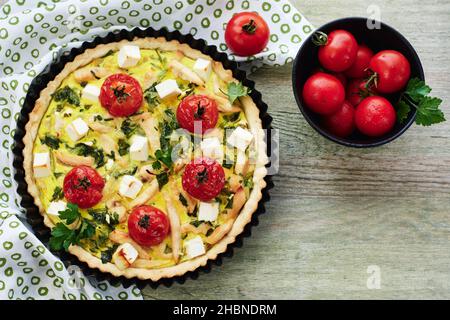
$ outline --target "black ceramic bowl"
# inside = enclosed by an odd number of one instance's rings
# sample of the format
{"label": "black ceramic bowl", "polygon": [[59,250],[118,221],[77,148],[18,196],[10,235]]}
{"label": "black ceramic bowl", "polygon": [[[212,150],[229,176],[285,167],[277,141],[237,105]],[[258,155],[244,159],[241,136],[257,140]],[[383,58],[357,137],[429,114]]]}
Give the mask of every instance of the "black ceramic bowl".
{"label": "black ceramic bowl", "polygon": [[[364,147],[373,147],[382,145],[394,140],[403,134],[411,125],[415,121],[416,111],[413,107],[407,118],[402,124],[397,122],[394,128],[390,132],[383,136],[375,138],[368,137],[356,131],[354,134],[346,138],[340,138],[330,133],[321,126],[320,117],[305,106],[302,96],[302,91],[304,84],[314,70],[320,66],[317,56],[318,52],[318,48],[312,41],[312,34],[305,42],[299,51],[294,62],[292,78],[294,95],[300,110],[307,121],[313,128],[325,137],[335,142],[346,146],[363,148]],[[416,77],[424,81],[424,72],[419,58],[415,50],[405,37],[402,36],[398,31],[387,25],[380,22],[381,29],[369,29],[367,26],[367,18],[362,18],[355,17],[340,19],[330,22],[316,30],[326,33],[339,29],[343,29],[352,33],[359,43],[365,44],[372,49],[375,53],[383,50],[390,49],[399,51],[407,58],[411,65],[411,78]],[[386,97],[395,105],[399,98],[400,93]]]}

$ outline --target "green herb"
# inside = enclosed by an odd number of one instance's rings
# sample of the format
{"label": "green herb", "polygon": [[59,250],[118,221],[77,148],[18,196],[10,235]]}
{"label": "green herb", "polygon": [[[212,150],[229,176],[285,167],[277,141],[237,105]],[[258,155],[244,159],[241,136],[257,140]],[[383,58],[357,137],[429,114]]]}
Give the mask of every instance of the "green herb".
{"label": "green herb", "polygon": [[148,88],[144,91],[144,97],[147,103],[150,108],[150,112],[151,111],[160,103],[159,96],[156,90],[156,85],[160,82],[155,82]]}
{"label": "green herb", "polygon": [[88,177],[86,176],[82,177],[84,178],[78,179],[78,183],[74,186],[76,189],[83,189],[85,192],[91,185],[91,183]]}
{"label": "green herb", "polygon": [[131,95],[124,90],[126,89],[125,85],[120,86],[122,87],[118,86],[114,88],[112,86],[111,88],[116,98],[119,103],[126,101],[126,99]]}
{"label": "green herb", "polygon": [[170,168],[172,164],[172,159],[171,155],[172,151],[172,147],[170,146],[169,145],[168,149],[163,152],[162,150],[156,150],[155,155],[156,159],[162,163],[167,167]]}
{"label": "green herb", "polygon": [[161,55],[158,49],[155,49],[155,51],[158,57],[159,62],[162,68],[165,68],[165,66],[167,62],[166,58]]}
{"label": "green herb", "polygon": [[92,104],[88,104],[84,105],[85,110],[89,110],[92,106]]}
{"label": "green herb", "polygon": [[58,90],[52,95],[56,102],[66,102],[73,105],[78,106],[80,105],[80,99],[79,95],[75,92],[76,91],[68,86],[66,86]]}
{"label": "green herb", "polygon": [[229,169],[232,168],[233,164],[233,161],[227,157],[223,160],[222,167]]}
{"label": "green herb", "polygon": [[240,112],[236,112],[234,113],[223,115],[223,119],[227,122],[229,123],[236,122],[240,117]]}
{"label": "green herb", "polygon": [[77,143],[73,149],[77,155],[88,157],[86,156],[91,156],[95,159],[96,167],[99,168],[106,164],[105,156],[103,151],[104,150],[100,148],[95,146],[91,146],[84,143]]}
{"label": "green herb", "polygon": [[172,248],[170,246],[166,245],[164,250],[164,254],[168,254],[172,253]]}
{"label": "green herb", "polygon": [[112,174],[113,178],[117,179],[118,178],[125,175],[129,175],[133,176],[137,171],[137,166],[134,166],[132,169],[128,170],[121,171],[117,171]]}
{"label": "green herb", "polygon": [[163,121],[159,123],[160,139],[161,150],[164,152],[168,151],[170,147],[170,138],[173,132],[174,131],[179,128],[179,126],[175,115],[171,109],[166,109],[164,112],[165,117]]}
{"label": "green herb", "polygon": [[197,181],[201,184],[207,181],[208,177],[207,170],[205,167],[203,171],[197,173],[196,177]]}
{"label": "green herb", "polygon": [[61,112],[63,110],[64,106],[63,104],[57,104],[56,109],[57,112]]}
{"label": "green herb", "polygon": [[55,136],[52,135],[48,133],[42,138],[40,138],[41,143],[46,145],[52,149],[56,149],[55,150],[59,149],[61,142],[61,140]]}
{"label": "green herb", "polygon": [[99,114],[98,114],[94,116],[94,121],[102,121],[103,119],[103,117]]}
{"label": "green herb", "polygon": [[228,93],[222,92],[227,95],[230,102],[230,103],[234,103],[236,99],[240,97],[247,96],[250,92],[248,88],[244,86],[241,82],[237,83],[232,82],[228,84]]}
{"label": "green herb", "polygon": [[233,206],[233,204],[234,194],[230,194],[232,195],[228,196],[227,201],[225,208],[227,209],[231,209]]}
{"label": "green herb", "polygon": [[126,118],[122,123],[121,126],[121,130],[125,135],[128,139],[129,138],[136,133],[136,131],[141,127],[136,123],[132,122],[130,118]]}
{"label": "green herb", "polygon": [[56,179],[57,179],[64,174],[61,172],[54,172],[53,174]]}
{"label": "green herb", "polygon": [[248,175],[244,178],[244,186],[249,188],[252,189],[253,187],[253,178],[251,172],[250,174],[246,174]]}
{"label": "green herb", "polygon": [[60,200],[64,198],[64,194],[62,188],[58,186],[56,186],[53,192],[53,194],[51,200],[52,202],[58,200]]}
{"label": "green herb", "polygon": [[188,205],[188,203],[185,197],[180,193],[179,196],[179,200],[182,204],[183,206],[187,207]]}
{"label": "green herb", "polygon": [[[105,224],[109,226],[114,226],[118,224],[119,220],[117,213],[111,214],[108,209],[108,208],[104,207],[106,208],[91,209],[93,208],[88,209],[88,213],[92,216],[94,220],[101,224]],[[109,216],[109,221],[108,223],[107,216]]]}
{"label": "green herb", "polygon": [[204,106],[201,105],[201,102],[199,102],[197,108],[196,112],[194,114],[194,119],[198,120],[202,119],[203,116],[205,112],[206,111]]}
{"label": "green herb", "polygon": [[[152,163],[152,168],[155,170],[160,170],[162,166],[160,161],[156,161]],[[160,151],[159,149],[158,151]]]}
{"label": "green herb", "polygon": [[113,160],[117,159],[116,158],[115,156],[115,152],[113,149],[110,154],[106,154],[107,157]]}
{"label": "green herb", "polygon": [[169,179],[168,176],[167,172],[164,172],[157,175],[156,176],[159,187],[160,191],[164,185],[167,184]]}
{"label": "green herb", "polygon": [[150,219],[148,215],[144,215],[143,217],[142,215],[138,222],[138,226],[144,229],[147,229],[149,227],[150,223]]}
{"label": "green herb", "polygon": [[77,220],[81,217],[78,207],[76,204],[68,203],[67,206],[68,207],[64,210],[59,212],[59,218],[62,220],[66,220],[66,223],[69,225],[76,221]]}
{"label": "green herb", "polygon": [[397,118],[400,123],[403,123],[407,118],[412,106],[417,109],[417,115],[415,121],[417,125],[429,126],[433,124],[444,122],[446,120],[443,112],[439,108],[442,102],[441,98],[431,97],[429,95],[432,89],[418,78],[412,78],[409,82],[405,91],[402,95],[398,104],[397,105]]}
{"label": "green herb", "polygon": [[115,52],[113,50],[109,50],[106,54],[101,57],[101,58],[105,58],[113,54]]}
{"label": "green herb", "polygon": [[119,147],[118,151],[120,156],[122,156],[126,155],[129,151],[130,146],[126,139],[119,139],[118,142],[118,147]]}
{"label": "green herb", "polygon": [[105,264],[109,262],[111,262],[113,256],[119,245],[115,244],[111,247],[109,247],[105,250],[101,251],[101,260],[103,264]]}
{"label": "green herb", "polygon": [[196,205],[191,213],[188,212],[188,216],[194,217],[197,216],[198,209],[198,205],[197,207]]}
{"label": "green herb", "polygon": [[84,88],[84,86],[85,88],[88,83],[87,81],[82,81],[81,83],[80,81],[80,86]]}
{"label": "green herb", "polygon": [[94,70],[91,69],[90,72],[94,77],[96,80],[97,80],[102,79],[96,75],[94,71]]}
{"label": "green herb", "polygon": [[190,222],[190,224],[197,228],[198,227],[203,223],[203,221],[195,220],[194,220]]}

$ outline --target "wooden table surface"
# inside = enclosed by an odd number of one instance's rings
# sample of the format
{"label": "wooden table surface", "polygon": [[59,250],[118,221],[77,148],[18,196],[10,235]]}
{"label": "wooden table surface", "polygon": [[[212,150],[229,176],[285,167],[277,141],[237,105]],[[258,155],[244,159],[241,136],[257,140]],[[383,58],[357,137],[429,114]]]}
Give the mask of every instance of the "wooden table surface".
{"label": "wooden table surface", "polygon": [[[321,299],[450,298],[450,122],[428,128],[413,126],[402,137],[386,146],[368,150],[351,149],[331,143],[314,131],[306,122],[298,110],[291,89],[291,64],[277,69],[263,68],[252,75],[267,104],[274,119],[273,126],[280,129],[280,173],[274,177],[275,187],[271,192],[272,199],[267,206],[267,214],[260,217],[260,225],[252,229],[253,237],[245,239],[243,247],[236,250],[233,259],[226,259],[221,267],[214,267],[211,273],[168,288],[144,289],[146,299]],[[409,39],[420,55],[426,74],[427,82],[434,88],[434,94],[444,99],[444,105],[450,98],[450,40],[450,0],[412,0],[380,0],[375,3],[380,7],[383,21],[395,27]],[[354,16],[367,16],[367,6],[374,2],[357,0],[347,1],[314,0],[292,2],[316,27],[339,17]],[[367,289],[368,269],[380,270],[380,289]],[[446,104],[443,112],[450,111]]]}

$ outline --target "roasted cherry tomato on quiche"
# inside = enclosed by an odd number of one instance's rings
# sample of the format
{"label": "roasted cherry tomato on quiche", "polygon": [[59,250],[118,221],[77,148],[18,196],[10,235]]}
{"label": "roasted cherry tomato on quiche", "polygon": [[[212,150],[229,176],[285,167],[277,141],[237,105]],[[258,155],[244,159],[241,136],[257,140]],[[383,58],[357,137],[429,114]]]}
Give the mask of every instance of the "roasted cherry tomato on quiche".
{"label": "roasted cherry tomato on quiche", "polygon": [[394,127],[396,119],[396,113],[391,103],[385,98],[378,96],[373,96],[365,99],[357,106],[355,113],[355,122],[357,127],[362,133],[372,137],[379,137],[389,132]]}
{"label": "roasted cherry tomato on quiche", "polygon": [[240,56],[250,56],[261,52],[266,46],[269,40],[270,33],[268,25],[260,15],[255,12],[240,12],[242,13],[235,14],[228,23],[225,32],[225,40],[227,45],[231,51]]}
{"label": "roasted cherry tomato on quiche", "polygon": [[411,72],[410,64],[404,55],[397,51],[393,50],[385,50],[376,54],[370,61],[369,68],[373,74],[372,77],[373,81],[376,85],[377,91],[384,94],[394,93],[399,91],[405,87],[410,78]]}
{"label": "roasted cherry tomato on quiche", "polygon": [[[212,99],[204,95],[189,95],[182,100],[178,107],[176,115],[179,125],[190,132],[194,133],[196,123],[201,126],[201,134],[212,128],[214,128],[218,120],[218,110],[217,103]],[[197,133],[200,133],[199,127]]]}
{"label": "roasted cherry tomato on quiche", "polygon": [[193,160],[193,161],[186,165],[182,178],[182,186],[191,196],[202,201],[209,201],[216,197],[221,191],[225,183],[225,174],[221,165],[216,161],[207,157],[201,157]]}
{"label": "roasted cherry tomato on quiche", "polygon": [[355,61],[357,55],[358,47],[357,41],[352,34],[344,30],[336,30],[329,33],[328,35],[322,32],[315,32],[313,40],[314,44],[320,46],[318,54],[319,61],[324,68],[330,71],[337,72],[342,72],[350,68]]}
{"label": "roasted cherry tomato on quiche", "polygon": [[168,234],[170,229],[170,223],[165,213],[155,207],[148,205],[142,205],[134,208],[131,212],[128,219],[128,228],[131,238],[139,244],[145,246],[152,246],[160,244]]}
{"label": "roasted cherry tomato on quiche", "polygon": [[96,170],[91,167],[83,165],[81,165],[74,168],[68,172],[64,179],[63,188],[64,195],[68,202],[78,205],[81,208],[89,208],[99,203],[102,198],[102,192],[105,185],[105,181]]}
{"label": "roasted cherry tomato on quiche", "polygon": [[304,86],[302,95],[307,107],[308,107],[313,111],[322,115],[329,115],[338,111],[345,99],[345,89],[341,82],[335,77],[329,74],[320,72],[311,76],[306,82]]}
{"label": "roasted cherry tomato on quiche", "polygon": [[346,76],[352,78],[362,78],[368,76],[369,74],[368,70],[370,62],[374,54],[372,50],[368,47],[364,45],[360,45],[358,48],[356,57],[354,62],[349,69],[346,70],[345,73]]}
{"label": "roasted cherry tomato on quiche", "polygon": [[143,100],[143,91],[138,81],[132,77],[126,74],[115,74],[107,77],[101,88],[100,97],[100,101],[103,107],[107,109],[110,114],[117,117],[124,117],[129,116],[137,112],[141,105]]}

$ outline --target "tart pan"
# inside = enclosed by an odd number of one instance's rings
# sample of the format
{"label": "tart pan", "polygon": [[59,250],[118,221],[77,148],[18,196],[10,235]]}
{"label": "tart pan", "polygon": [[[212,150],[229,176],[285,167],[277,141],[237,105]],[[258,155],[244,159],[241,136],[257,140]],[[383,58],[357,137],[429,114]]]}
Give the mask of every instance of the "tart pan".
{"label": "tart pan", "polygon": [[[234,77],[251,90],[250,95],[258,108],[264,129],[271,129],[272,118],[267,112],[268,107],[262,100],[261,93],[256,90],[254,82],[247,79],[244,71],[238,69],[237,63],[229,60],[226,54],[218,52],[216,46],[208,46],[204,40],[196,39],[191,35],[184,35],[177,31],[171,32],[164,28],[159,30],[151,28],[143,29],[136,28],[132,30],[116,30],[103,37],[97,37],[92,41],[83,43],[80,48],[75,48],[65,52],[54,62],[49,65],[37,76],[32,81],[17,121],[16,131],[14,137],[13,153],[14,157],[13,164],[15,171],[14,178],[18,185],[17,192],[22,198],[20,204],[26,211],[26,218],[34,233],[47,246],[50,236],[50,229],[44,225],[43,218],[34,202],[33,197],[28,193],[23,164],[24,159],[22,152],[24,145],[22,140],[25,134],[25,126],[29,119],[29,113],[33,110],[36,101],[39,97],[42,89],[60,73],[66,63],[73,61],[76,56],[82,53],[87,49],[96,47],[97,45],[120,41],[125,39],[130,40],[136,37],[165,37],[168,41],[177,40],[181,43],[185,43],[207,55],[223,64],[224,68],[232,71]],[[157,288],[160,284],[169,287],[175,282],[182,284],[189,278],[196,280],[201,273],[209,273],[213,265],[221,266],[224,258],[233,256],[234,249],[242,247],[244,237],[251,237],[251,227],[258,225],[258,215],[265,213],[265,202],[270,201],[269,190],[273,187],[272,176],[265,176],[267,185],[262,191],[262,196],[257,209],[253,214],[251,222],[247,224],[243,232],[237,237],[235,242],[229,245],[226,251],[218,256],[215,260],[209,260],[207,264],[183,275],[170,278],[164,278],[157,281],[134,279],[128,279],[124,277],[115,277],[108,273],[104,273],[96,269],[89,268],[87,264],[78,260],[78,258],[66,252],[52,252],[61,259],[65,266],[75,265],[79,267],[86,276],[93,276],[99,281],[107,280],[113,285],[120,283],[126,288],[135,284],[140,290],[147,286]],[[267,146],[268,154],[271,150],[270,141],[270,134],[268,130]]]}

